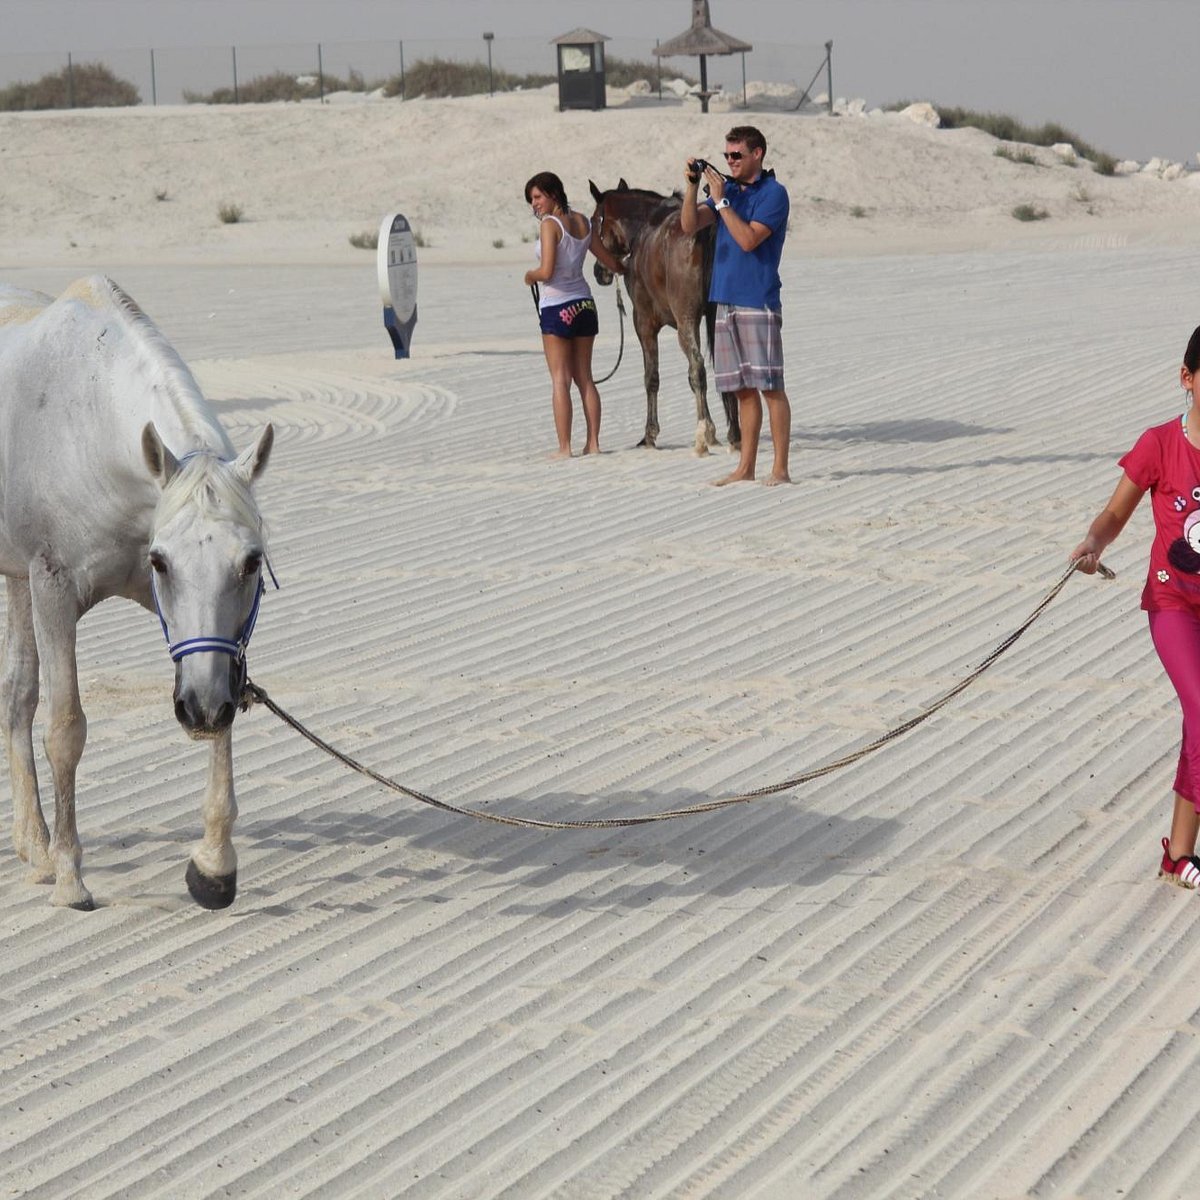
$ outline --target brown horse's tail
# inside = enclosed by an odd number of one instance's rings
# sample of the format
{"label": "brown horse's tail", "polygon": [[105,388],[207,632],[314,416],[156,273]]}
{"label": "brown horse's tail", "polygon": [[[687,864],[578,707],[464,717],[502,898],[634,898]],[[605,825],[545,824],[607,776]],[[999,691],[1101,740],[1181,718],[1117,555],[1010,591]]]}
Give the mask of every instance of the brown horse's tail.
{"label": "brown horse's tail", "polygon": [[706,343],[709,359],[712,361],[716,311],[716,304],[708,300],[713,270],[715,252],[716,230],[715,226],[706,226],[696,234],[696,240],[700,243],[702,255],[702,293],[705,299],[705,325]]}

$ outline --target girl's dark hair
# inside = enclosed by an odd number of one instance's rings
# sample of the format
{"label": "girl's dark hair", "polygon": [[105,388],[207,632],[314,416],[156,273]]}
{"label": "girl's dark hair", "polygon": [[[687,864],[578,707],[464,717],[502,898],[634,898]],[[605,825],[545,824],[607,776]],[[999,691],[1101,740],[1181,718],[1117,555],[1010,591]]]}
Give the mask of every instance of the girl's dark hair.
{"label": "girl's dark hair", "polygon": [[524,195],[526,203],[531,203],[531,191],[536,188],[549,197],[565,211],[569,207],[563,183],[557,175],[549,171],[536,174],[525,183]]}
{"label": "girl's dark hair", "polygon": [[1200,327],[1197,327],[1193,332],[1188,342],[1184,357],[1183,364],[1189,373],[1195,373],[1200,365]]}

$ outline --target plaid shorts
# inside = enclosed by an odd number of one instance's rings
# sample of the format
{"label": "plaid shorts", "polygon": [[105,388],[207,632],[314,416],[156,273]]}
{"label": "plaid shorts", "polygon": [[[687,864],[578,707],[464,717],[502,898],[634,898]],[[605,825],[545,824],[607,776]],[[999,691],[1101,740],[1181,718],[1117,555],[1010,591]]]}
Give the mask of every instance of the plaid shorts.
{"label": "plaid shorts", "polygon": [[782,318],[780,312],[767,309],[737,307],[719,303],[717,307],[713,348],[714,382],[718,391],[731,392],[752,388],[761,391],[784,390],[783,355],[781,335]]}

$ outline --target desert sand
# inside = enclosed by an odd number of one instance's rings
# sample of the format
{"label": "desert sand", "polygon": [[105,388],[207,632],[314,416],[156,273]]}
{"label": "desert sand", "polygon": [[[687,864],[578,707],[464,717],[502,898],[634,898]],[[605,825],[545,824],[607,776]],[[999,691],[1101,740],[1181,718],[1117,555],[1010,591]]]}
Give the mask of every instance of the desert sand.
{"label": "desert sand", "polygon": [[[259,492],[281,590],[268,594],[250,652],[250,675],[283,707],[370,766],[445,801],[541,820],[639,815],[771,785],[872,740],[944,693],[1020,623],[1058,578],[1139,431],[1178,412],[1177,362],[1199,316],[1200,192],[1186,179],[1104,178],[1037,149],[1038,167],[1001,159],[984,133],[927,129],[901,118],[709,113],[642,100],[598,113],[563,113],[545,92],[464,100],[0,116],[0,279],[55,294],[76,276],[103,270],[131,293],[185,357],[240,447],[271,420],[278,442]],[[1137,610],[1151,528],[1143,510],[1107,556],[1115,582],[1075,577],[1015,648],[933,719],[858,763],[785,794],[686,820],[615,831],[528,832],[447,816],[344,770],[258,706],[235,723],[240,895],[223,913],[197,909],[182,883],[207,761],[173,721],[171,666],[154,616],[114,601],[80,625],[80,671],[89,724],[78,807],[93,914],[52,909],[5,840],[0,846],[0,1195],[26,1197],[769,1198],[1182,1196],[1190,1191],[1200,1023],[1193,976],[1197,896],[1155,880],[1178,744],[1178,709]],[[602,456],[553,463],[548,384],[523,275],[534,232],[520,190],[534,170],[556,169],[583,208],[589,179],[670,189],[686,153],[717,153],[734,118],[761,125],[794,207],[782,277],[795,487],[708,487],[729,465],[725,450],[697,459],[683,360],[664,336],[660,450],[635,450],[645,413],[636,345],[603,389]],[[373,256],[348,241],[400,208],[424,239],[414,357],[395,362],[382,325]],[[597,372],[615,362],[619,330],[611,293],[601,292]],[[1045,207],[1046,221],[1015,222],[1019,203]],[[244,221],[221,225],[219,204],[242,205]]]}

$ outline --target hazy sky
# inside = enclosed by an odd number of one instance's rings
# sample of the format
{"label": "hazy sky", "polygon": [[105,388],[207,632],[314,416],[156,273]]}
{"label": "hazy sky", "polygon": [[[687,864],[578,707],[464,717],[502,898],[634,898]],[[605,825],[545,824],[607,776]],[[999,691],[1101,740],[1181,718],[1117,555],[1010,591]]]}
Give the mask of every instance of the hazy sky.
{"label": "hazy sky", "polygon": [[[834,44],[834,90],[838,95],[863,97],[872,106],[905,97],[1005,112],[1029,122],[1058,121],[1099,148],[1119,156],[1143,159],[1156,155],[1195,162],[1200,145],[1200,4],[1195,0],[709,0],[713,25],[760,47]],[[582,25],[618,39],[667,39],[690,25],[691,0],[0,0],[0,57],[29,51],[85,52],[118,48],[237,45],[306,41],[469,39],[493,31],[498,56],[506,38],[547,39]],[[812,71],[806,59],[795,71],[805,84]],[[553,49],[547,49],[547,70],[553,71]],[[749,55],[747,73],[754,79],[754,55]],[[669,60],[687,70],[688,60]]]}

